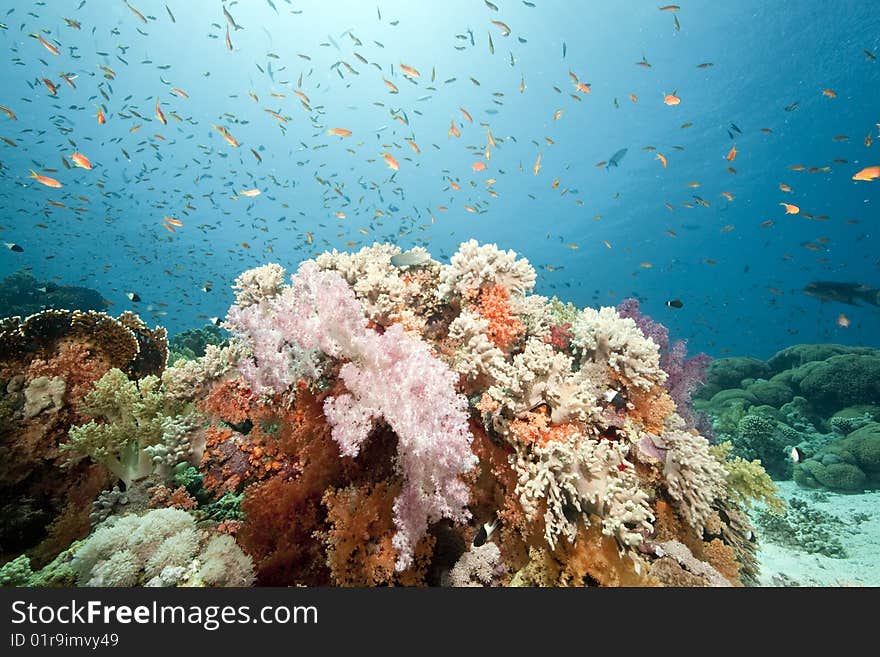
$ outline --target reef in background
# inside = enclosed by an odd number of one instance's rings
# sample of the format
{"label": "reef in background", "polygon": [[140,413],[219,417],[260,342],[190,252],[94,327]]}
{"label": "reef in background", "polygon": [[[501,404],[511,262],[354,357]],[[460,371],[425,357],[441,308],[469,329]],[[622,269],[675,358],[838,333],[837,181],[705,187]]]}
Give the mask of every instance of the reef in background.
{"label": "reef in background", "polygon": [[773,477],[780,480],[793,478],[801,486],[851,492],[880,487],[880,350],[831,344],[800,344],[782,350],[766,361],[740,357],[714,360],[709,367],[706,386],[699,391],[695,406],[712,417],[715,434],[733,444],[733,453],[746,459],[758,459]]}
{"label": "reef in background", "polygon": [[46,309],[59,309],[90,311],[102,311],[108,308],[109,304],[97,291],[89,288],[56,284],[52,282],[39,281],[29,272],[19,271],[4,278],[0,283],[0,311],[3,317],[19,316],[25,317]]}
{"label": "reef in background", "polygon": [[[735,457],[729,444],[710,447],[688,402],[704,372],[707,358],[686,359],[684,343],[670,344],[664,328],[639,314],[637,304],[592,310],[531,294],[536,273],[524,258],[471,240],[444,266],[418,247],[402,254],[396,245],[376,244],[351,255],[334,251],[304,262],[290,278],[278,264],[246,271],[235,281],[236,299],[224,325],[233,336],[227,345],[206,344],[203,356],[164,367],[164,334],[134,328],[129,315],[116,322],[137,339],[127,343],[111,318],[92,318],[107,330],[107,344],[126,343],[118,354],[93,334],[55,326],[80,326],[81,315],[14,320],[0,326],[0,372],[4,462],[8,468],[4,500],[51,499],[47,512],[29,527],[54,517],[46,537],[12,527],[18,508],[3,512],[5,560],[0,583],[24,585],[405,585],[674,585],[729,586],[756,581],[755,541],[745,509],[756,498],[779,508],[772,483],[758,462]],[[41,348],[35,353],[20,338],[38,329]],[[71,365],[74,356],[89,365],[87,376]]]}

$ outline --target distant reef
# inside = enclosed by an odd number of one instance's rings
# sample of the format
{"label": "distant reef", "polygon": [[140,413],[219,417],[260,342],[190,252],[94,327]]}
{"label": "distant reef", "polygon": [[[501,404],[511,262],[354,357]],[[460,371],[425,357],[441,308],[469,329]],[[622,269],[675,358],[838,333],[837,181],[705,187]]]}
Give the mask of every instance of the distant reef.
{"label": "distant reef", "polygon": [[745,357],[717,359],[709,365],[705,386],[695,394],[695,408],[711,416],[716,437],[734,444],[733,454],[746,459],[759,459],[768,473],[776,479],[794,479],[800,486],[853,492],[880,486],[880,349],[833,344],[799,344],[784,349],[766,361]]}
{"label": "distant reef", "polygon": [[57,284],[45,281],[40,281],[27,271],[19,271],[8,276],[0,282],[0,316],[5,317],[19,316],[26,317],[46,309],[59,309],[89,311],[104,311],[109,305],[100,293],[90,288]]}

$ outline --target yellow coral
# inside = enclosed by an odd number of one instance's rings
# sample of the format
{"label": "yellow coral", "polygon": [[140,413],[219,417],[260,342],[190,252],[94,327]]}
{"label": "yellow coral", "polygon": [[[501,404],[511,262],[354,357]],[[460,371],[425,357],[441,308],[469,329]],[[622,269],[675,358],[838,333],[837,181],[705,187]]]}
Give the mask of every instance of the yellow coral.
{"label": "yellow coral", "polygon": [[749,461],[732,455],[733,445],[729,441],[710,447],[710,452],[720,462],[727,472],[727,482],[728,494],[731,498],[749,507],[753,501],[762,502],[772,513],[781,514],[785,512],[786,504],[778,495],[778,490],[770,477],[762,466],[760,460]]}

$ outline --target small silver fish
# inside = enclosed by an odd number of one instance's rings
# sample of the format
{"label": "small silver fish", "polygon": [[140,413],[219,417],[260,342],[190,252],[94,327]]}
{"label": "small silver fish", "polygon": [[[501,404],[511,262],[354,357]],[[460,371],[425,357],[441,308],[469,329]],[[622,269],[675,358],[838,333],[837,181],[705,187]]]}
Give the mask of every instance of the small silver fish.
{"label": "small silver fish", "polygon": [[414,250],[401,253],[391,257],[390,263],[396,267],[419,266],[425,264],[430,260],[430,256],[424,251],[416,251]]}

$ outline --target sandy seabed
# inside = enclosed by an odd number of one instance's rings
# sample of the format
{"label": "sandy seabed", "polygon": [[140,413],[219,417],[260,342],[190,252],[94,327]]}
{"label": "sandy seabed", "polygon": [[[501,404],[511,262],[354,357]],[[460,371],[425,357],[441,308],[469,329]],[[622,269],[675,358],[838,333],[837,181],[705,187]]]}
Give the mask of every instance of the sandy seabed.
{"label": "sandy seabed", "polygon": [[758,556],[761,565],[760,584],[764,586],[880,586],[880,491],[852,494],[825,492],[821,494],[800,488],[792,481],[776,482],[780,496],[787,500],[793,497],[805,499],[812,507],[832,514],[841,520],[844,524],[838,535],[847,553],[846,558],[833,558],[820,554],[811,554],[774,543],[766,539],[761,540]]}

